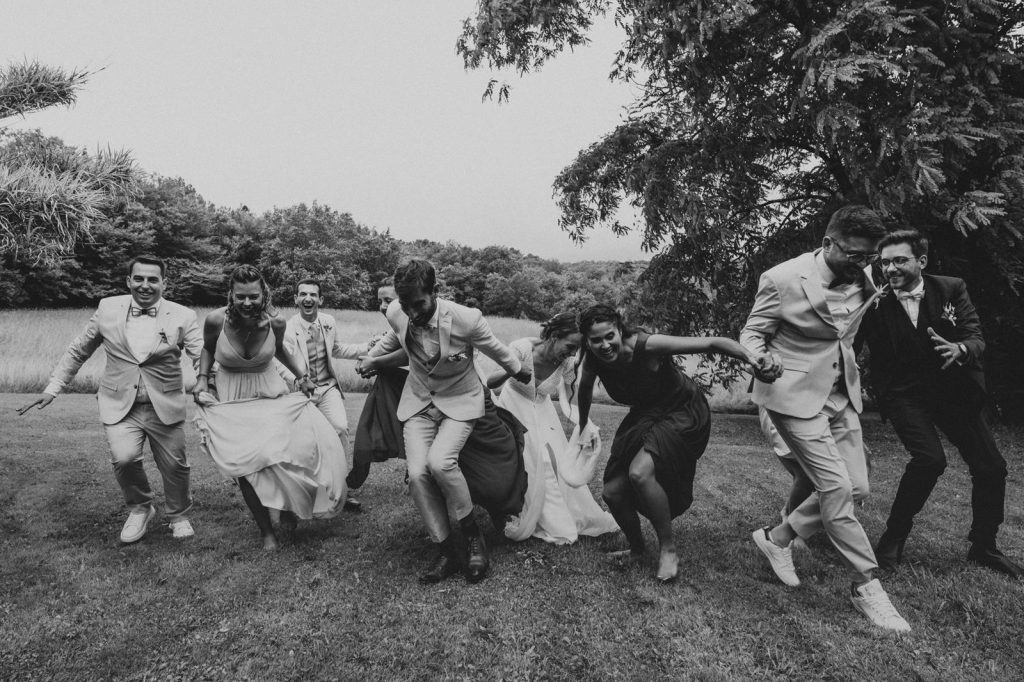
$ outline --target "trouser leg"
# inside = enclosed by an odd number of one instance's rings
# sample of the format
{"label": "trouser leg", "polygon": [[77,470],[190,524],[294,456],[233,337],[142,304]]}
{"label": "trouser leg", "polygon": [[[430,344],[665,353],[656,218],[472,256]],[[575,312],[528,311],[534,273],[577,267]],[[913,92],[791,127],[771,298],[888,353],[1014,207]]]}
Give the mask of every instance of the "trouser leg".
{"label": "trouser leg", "polygon": [[165,510],[166,518],[169,522],[181,519],[191,510],[192,502],[190,491],[190,467],[187,461],[185,445],[184,422],[168,425],[161,422],[151,406],[146,415],[145,424],[155,463],[162,476],[165,500]]}
{"label": "trouser leg", "polygon": [[111,461],[116,479],[123,493],[126,504],[131,511],[151,505],[153,493],[143,467],[143,447],[146,437],[146,427],[139,418],[142,406],[136,404],[121,421],[115,424],[105,425],[105,430],[111,454]]}
{"label": "trouser leg", "polygon": [[868,582],[877,565],[866,533],[854,514],[855,503],[868,495],[867,463],[864,453],[859,419],[845,395],[832,393],[822,413],[808,419],[801,419],[774,412],[770,413],[772,420],[817,491],[788,516],[789,525],[802,537],[807,538],[819,529],[824,529],[857,583]]}

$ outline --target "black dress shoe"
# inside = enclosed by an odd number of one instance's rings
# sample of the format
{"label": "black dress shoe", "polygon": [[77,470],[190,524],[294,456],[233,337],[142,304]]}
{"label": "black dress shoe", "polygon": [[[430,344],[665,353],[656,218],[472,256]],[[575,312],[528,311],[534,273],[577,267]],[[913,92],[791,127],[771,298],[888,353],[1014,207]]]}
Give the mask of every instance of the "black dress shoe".
{"label": "black dress shoe", "polygon": [[349,496],[345,501],[342,508],[346,511],[354,512],[358,512],[362,511],[362,503],[358,500]]}
{"label": "black dress shoe", "polygon": [[489,559],[485,542],[482,535],[478,533],[467,538],[468,552],[468,557],[466,567],[466,577],[468,582],[473,583],[479,582],[485,578],[489,568]]}
{"label": "black dress shoe", "polygon": [[994,547],[977,544],[973,544],[967,555],[968,561],[1008,575],[1017,580],[1024,579],[1024,568],[1016,564]]}
{"label": "black dress shoe", "polygon": [[419,577],[419,581],[424,584],[432,584],[441,582],[455,574],[459,571],[459,566],[456,558],[442,551],[435,560],[428,570],[422,573]]}
{"label": "black dress shoe", "polygon": [[896,570],[902,559],[906,538],[898,539],[894,539],[883,533],[874,551],[879,568],[886,570]]}

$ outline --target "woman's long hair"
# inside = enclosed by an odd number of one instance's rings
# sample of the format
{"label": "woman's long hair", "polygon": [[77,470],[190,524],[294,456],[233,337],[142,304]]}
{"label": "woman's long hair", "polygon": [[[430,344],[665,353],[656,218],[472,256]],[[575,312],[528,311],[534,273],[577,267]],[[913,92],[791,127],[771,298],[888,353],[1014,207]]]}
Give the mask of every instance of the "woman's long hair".
{"label": "woman's long hair", "polygon": [[261,273],[257,268],[251,265],[241,265],[234,269],[229,276],[226,313],[227,320],[233,327],[237,327],[240,320],[240,316],[234,304],[232,293],[235,284],[247,284],[259,281],[263,299],[260,318],[276,316],[277,312],[272,304],[270,290]]}

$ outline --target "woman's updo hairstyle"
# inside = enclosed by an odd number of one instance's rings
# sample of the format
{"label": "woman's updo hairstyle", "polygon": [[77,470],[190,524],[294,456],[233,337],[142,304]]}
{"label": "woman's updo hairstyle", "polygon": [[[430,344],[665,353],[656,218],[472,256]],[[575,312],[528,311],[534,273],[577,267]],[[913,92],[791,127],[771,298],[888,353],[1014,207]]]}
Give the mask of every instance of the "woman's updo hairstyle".
{"label": "woman's updo hairstyle", "polygon": [[553,338],[560,339],[577,332],[578,328],[577,316],[573,313],[569,312],[562,312],[541,323],[541,329],[540,338],[545,341]]}

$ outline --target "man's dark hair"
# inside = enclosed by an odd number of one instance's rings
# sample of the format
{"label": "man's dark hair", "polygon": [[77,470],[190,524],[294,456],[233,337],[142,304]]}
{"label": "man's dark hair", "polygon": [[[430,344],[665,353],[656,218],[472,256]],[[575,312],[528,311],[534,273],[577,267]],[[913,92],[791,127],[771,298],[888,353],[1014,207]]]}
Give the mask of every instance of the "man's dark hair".
{"label": "man's dark hair", "polygon": [[135,264],[154,265],[159,266],[161,275],[162,278],[166,276],[166,265],[165,261],[154,256],[144,254],[142,255],[137,255],[130,260],[127,267],[127,274],[130,278]]}
{"label": "man's dark hair", "polygon": [[878,240],[886,236],[886,229],[879,216],[873,209],[864,205],[847,205],[834,212],[829,221],[826,231],[826,236],[843,238],[856,237]]}
{"label": "man's dark hair", "polygon": [[322,296],[322,287],[320,283],[317,279],[311,278],[307,278],[297,282],[295,286],[295,295],[297,296],[299,292],[299,287],[302,285],[308,285],[315,286],[317,289],[318,296]]}
{"label": "man's dark hair", "polygon": [[905,243],[909,245],[914,256],[919,257],[928,254],[929,243],[927,238],[916,230],[908,229],[895,231],[886,235],[879,244],[879,251],[886,246]]}
{"label": "man's dark hair", "polygon": [[394,273],[394,285],[397,293],[409,293],[420,291],[432,294],[436,287],[436,276],[434,268],[430,262],[420,259],[412,259],[399,266]]}

